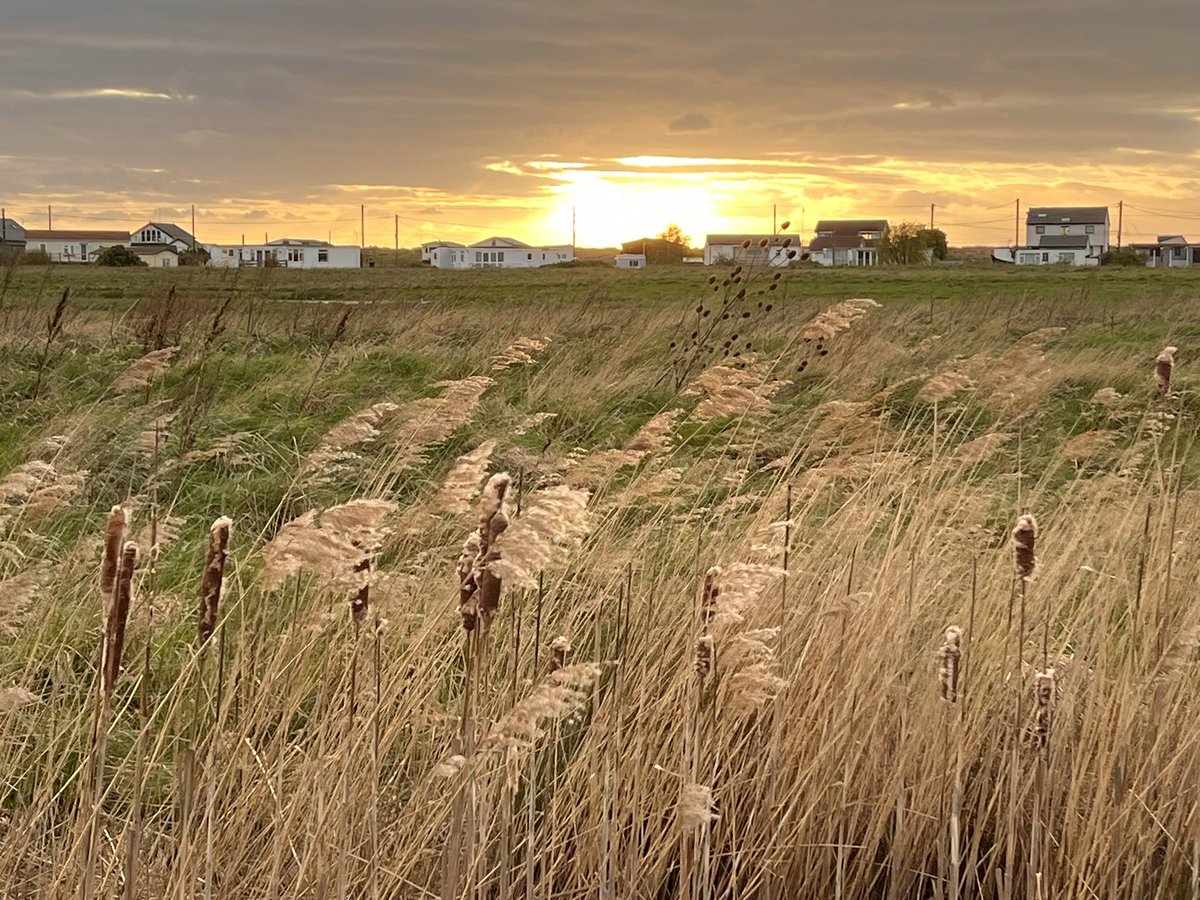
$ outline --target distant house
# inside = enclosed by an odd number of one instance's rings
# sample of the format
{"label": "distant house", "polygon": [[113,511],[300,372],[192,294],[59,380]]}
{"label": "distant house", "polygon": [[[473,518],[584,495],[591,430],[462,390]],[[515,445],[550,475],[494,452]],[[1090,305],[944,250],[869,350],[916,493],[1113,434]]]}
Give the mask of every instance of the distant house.
{"label": "distant house", "polygon": [[801,253],[801,237],[797,234],[711,234],[706,236],[704,255],[704,265],[728,264],[786,266]]}
{"label": "distant house", "polygon": [[532,268],[572,261],[574,257],[574,248],[570,245],[532,246],[510,237],[494,236],[466,247],[447,242],[430,248],[430,262],[433,267],[462,269],[475,268]]}
{"label": "distant house", "polygon": [[1110,218],[1107,207],[1035,207],[1028,210],[1026,222],[1026,240],[1024,245],[1016,248],[999,248],[992,254],[995,259],[1020,265],[1065,264],[1079,266],[1099,266],[1101,256],[1109,249]]}
{"label": "distant house", "polygon": [[645,256],[647,264],[658,265],[674,264],[681,263],[685,255],[689,253],[688,248],[682,244],[674,242],[661,238],[644,238],[622,243],[620,251],[624,254],[640,254]]}
{"label": "distant house", "polygon": [[20,253],[26,249],[26,232],[24,228],[11,218],[0,218],[0,255],[13,252]]}
{"label": "distant house", "polygon": [[25,231],[27,251],[39,250],[46,253],[52,262],[77,263],[92,262],[100,252],[110,246],[120,245],[129,246],[130,236],[129,232],[82,230],[30,230]]}
{"label": "distant house", "polygon": [[809,257],[822,266],[869,266],[878,265],[880,261],[879,244],[889,231],[889,223],[884,219],[863,219],[859,220],[822,220],[817,223],[814,238],[809,246]]}
{"label": "distant house", "polygon": [[156,244],[152,245],[136,243],[130,246],[134,253],[149,267],[178,267],[180,252],[170,245],[164,244]]}
{"label": "distant house", "polygon": [[1189,242],[1183,235],[1159,235],[1155,242],[1135,243],[1129,245],[1145,262],[1148,267],[1157,268],[1200,266],[1200,244]]}
{"label": "distant house", "polygon": [[432,241],[421,244],[421,262],[426,263],[433,264],[433,258],[436,252],[439,248],[454,249],[465,249],[465,245],[457,242],[449,241]]}
{"label": "distant house", "polygon": [[620,269],[638,269],[645,268],[647,264],[647,258],[645,254],[635,253],[620,253],[615,258],[615,266]]}
{"label": "distant house", "polygon": [[166,246],[171,247],[178,253],[190,250],[197,246],[194,237],[184,229],[172,223],[163,223],[149,222],[141,228],[132,233],[132,248],[137,252],[139,247],[145,247]]}
{"label": "distant house", "polygon": [[280,239],[265,243],[232,245],[204,244],[211,257],[209,265],[216,267],[253,267],[274,266],[306,269],[361,268],[361,248],[357,246],[338,246],[326,241],[310,239]]}

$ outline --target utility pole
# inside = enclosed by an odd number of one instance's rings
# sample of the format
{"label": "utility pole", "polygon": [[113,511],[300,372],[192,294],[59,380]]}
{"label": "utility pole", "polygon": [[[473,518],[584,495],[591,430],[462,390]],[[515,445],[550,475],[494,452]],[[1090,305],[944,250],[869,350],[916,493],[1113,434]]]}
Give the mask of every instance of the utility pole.
{"label": "utility pole", "polygon": [[6,211],[4,208],[0,208],[0,250],[2,250],[6,241]]}
{"label": "utility pole", "polygon": [[935,204],[931,203],[930,206],[930,223],[929,227],[931,231],[935,229]]}
{"label": "utility pole", "polygon": [[777,204],[773,204],[773,220],[772,233],[774,234],[778,232],[777,225]]}
{"label": "utility pole", "polygon": [[1118,202],[1118,221],[1117,244],[1119,250],[1122,246],[1123,208],[1123,200]]}
{"label": "utility pole", "polygon": [[398,229],[398,214],[394,214],[395,228],[395,258],[397,265],[399,262],[399,252]]}
{"label": "utility pole", "polygon": [[1018,197],[1015,202],[1015,210],[1016,208],[1014,224],[1014,248],[1019,247],[1020,245],[1020,239],[1019,235],[1020,231],[1020,201]]}
{"label": "utility pole", "polygon": [[52,225],[52,208],[49,204],[47,207],[48,215],[48,223],[47,230],[53,230]]}
{"label": "utility pole", "polygon": [[366,248],[365,233],[365,203],[360,206],[360,239],[362,247]]}
{"label": "utility pole", "polygon": [[192,250],[196,251],[196,240],[195,233],[196,229],[195,222],[195,205],[191,204],[191,223],[192,245]]}
{"label": "utility pole", "polygon": [[573,254],[576,244],[576,209],[574,205],[572,207],[572,248]]}

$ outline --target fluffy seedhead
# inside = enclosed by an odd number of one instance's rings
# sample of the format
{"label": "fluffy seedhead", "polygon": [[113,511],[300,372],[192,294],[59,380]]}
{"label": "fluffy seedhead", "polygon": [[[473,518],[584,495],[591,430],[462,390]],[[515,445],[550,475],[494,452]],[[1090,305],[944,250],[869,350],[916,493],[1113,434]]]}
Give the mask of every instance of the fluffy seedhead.
{"label": "fluffy seedhead", "polygon": [[169,368],[171,360],[179,348],[173,347],[168,347],[161,349],[155,350],[135,361],[115,380],[112,386],[114,390],[121,391],[148,386]]}
{"label": "fluffy seedhead", "polygon": [[102,686],[106,697],[111,697],[120,671],[127,622],[132,596],[132,580],[138,553],[137,545],[133,541],[125,543],[121,556],[112,603],[105,631],[105,650],[103,657]]}
{"label": "fluffy seedhead", "polygon": [[432,504],[435,510],[456,515],[464,515],[469,511],[472,502],[478,494],[493,452],[496,446],[496,441],[490,440],[481,444],[475,449],[459,457],[452,467]]}
{"label": "fluffy seedhead", "polygon": [[692,419],[699,422],[708,422],[718,418],[739,417],[755,418],[764,416],[770,412],[772,398],[789,382],[769,378],[765,367],[751,360],[741,365],[715,365],[704,370],[688,386],[684,393],[702,397],[692,414]]}
{"label": "fluffy seedhead", "polygon": [[351,608],[352,620],[356,626],[361,626],[368,613],[370,600],[370,586],[369,579],[371,568],[370,558],[365,557],[354,566],[354,572],[361,574],[364,580],[362,584],[352,596],[351,601]]}
{"label": "fluffy seedhead", "polygon": [[36,570],[29,570],[0,582],[0,636],[11,636],[17,634],[17,625],[26,607],[40,589],[44,574]]}
{"label": "fluffy seedhead", "polygon": [[484,560],[486,569],[512,587],[526,589],[536,588],[538,573],[562,563],[569,552],[579,546],[591,527],[591,519],[587,506],[590,494],[586,491],[560,485],[531,493],[523,505],[521,514],[495,541],[495,554]]}
{"label": "fluffy seedhead", "polygon": [[828,308],[817,315],[801,329],[801,336],[805,341],[828,340],[837,335],[848,330],[871,309],[880,307],[878,303],[869,298],[855,298],[843,301]]}
{"label": "fluffy seedhead", "polygon": [[918,393],[918,399],[928,403],[940,403],[962,391],[973,389],[975,385],[971,378],[961,372],[953,371],[947,371],[931,378]]}
{"label": "fluffy seedhead", "polygon": [[290,577],[305,571],[317,575],[323,588],[332,591],[356,591],[369,580],[367,572],[355,568],[364,557],[377,550],[392,530],[385,520],[398,508],[394,501],[359,499],[320,512],[310,511],[285,524],[261,552],[264,564],[259,576],[264,589],[276,590]]}
{"label": "fluffy seedhead", "polygon": [[198,618],[198,643],[203,647],[210,638],[215,630],[227,556],[232,520],[227,517],[220,517],[211,525],[200,589],[200,602]]}
{"label": "fluffy seedhead", "polygon": [[515,365],[530,365],[537,362],[533,354],[543,351],[549,343],[549,338],[521,337],[491,358],[491,367],[493,371],[501,371]]}
{"label": "fluffy seedhead", "polygon": [[714,811],[713,795],[711,787],[696,783],[687,783],[682,787],[678,808],[678,818],[681,829],[688,833],[708,826],[718,818]]}
{"label": "fluffy seedhead", "polygon": [[564,635],[560,635],[553,640],[551,644],[551,659],[549,665],[549,671],[553,673],[566,667],[566,663],[567,657],[572,648],[571,640]]}
{"label": "fluffy seedhead", "polygon": [[1158,391],[1160,395],[1165,396],[1170,393],[1174,366],[1174,355],[1178,349],[1173,346],[1167,346],[1157,356],[1155,362],[1155,378]]}
{"label": "fluffy seedhead", "polygon": [[102,595],[106,599],[112,595],[116,582],[121,560],[121,554],[128,522],[128,514],[121,506],[112,506],[106,525],[104,548],[100,572],[100,587]]}
{"label": "fluffy seedhead", "polygon": [[480,745],[480,750],[485,752],[504,751],[516,751],[530,748],[543,733],[542,727],[546,722],[559,720],[581,709],[590,697],[590,689],[600,674],[600,667],[592,663],[582,663],[562,667],[551,672],[542,684],[495,723]]}
{"label": "fluffy seedhead", "polygon": [[490,478],[484,489],[480,503],[479,528],[465,541],[457,568],[460,590],[460,612],[465,630],[472,631],[479,624],[484,633],[488,632],[492,620],[498,611],[502,582],[501,576],[490,568],[492,564],[500,561],[502,554],[499,539],[508,527],[508,517],[505,503],[512,478],[506,473],[500,473]]}
{"label": "fluffy seedhead", "polygon": [[939,685],[942,699],[951,704],[957,703],[959,696],[959,677],[961,657],[961,629],[957,626],[952,625],[945,630],[944,642],[938,652],[939,664]]}
{"label": "fluffy seedhead", "polygon": [[1036,554],[1037,524],[1033,515],[1025,514],[1019,517],[1012,533],[1012,537],[1016,572],[1021,579],[1028,580],[1032,578],[1036,564]]}

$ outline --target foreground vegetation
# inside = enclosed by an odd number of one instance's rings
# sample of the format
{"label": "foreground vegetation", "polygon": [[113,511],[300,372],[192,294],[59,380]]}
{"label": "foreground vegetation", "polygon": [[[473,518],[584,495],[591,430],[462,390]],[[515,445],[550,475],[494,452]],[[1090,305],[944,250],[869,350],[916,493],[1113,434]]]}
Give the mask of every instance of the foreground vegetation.
{"label": "foreground vegetation", "polygon": [[[1200,748],[1194,728],[1200,619],[1187,590],[1197,579],[1197,401],[1189,364],[1200,338],[1200,282],[1185,273],[975,270],[749,273],[709,286],[709,271],[355,272],[87,271],[58,267],[9,273],[0,313],[0,881],[13,896],[266,897],[1172,897],[1200,895]],[[1180,347],[1169,367],[1154,362],[1165,345]]]}

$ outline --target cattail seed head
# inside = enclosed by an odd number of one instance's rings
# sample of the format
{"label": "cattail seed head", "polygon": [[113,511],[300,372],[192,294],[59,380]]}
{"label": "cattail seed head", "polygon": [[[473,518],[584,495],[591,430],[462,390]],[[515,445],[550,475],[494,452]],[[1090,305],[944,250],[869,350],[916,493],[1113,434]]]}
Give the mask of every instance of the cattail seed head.
{"label": "cattail seed head", "polygon": [[719,581],[721,574],[720,567],[715,566],[708,569],[705,576],[701,600],[701,619],[703,628],[707,628],[716,609],[717,601],[720,594],[720,586]]}
{"label": "cattail seed head", "polygon": [[554,639],[551,645],[551,658],[548,670],[552,673],[557,671],[566,667],[566,658],[572,648],[571,641],[565,635],[560,635]]}
{"label": "cattail seed head", "polygon": [[780,226],[780,232],[785,231],[791,226],[790,220],[785,220]]}
{"label": "cattail seed head", "polygon": [[460,613],[464,630],[469,632],[474,630],[478,616],[478,608],[474,575],[474,570],[480,549],[480,538],[478,532],[472,532],[465,541],[460,556],[457,568],[460,588]]}
{"label": "cattail seed head", "polygon": [[743,249],[749,249],[751,245],[751,240],[747,238],[743,241],[741,245]]}
{"label": "cattail seed head", "polygon": [[1038,747],[1043,750],[1048,743],[1054,703],[1056,698],[1056,673],[1054,667],[1050,667],[1045,670],[1036,674],[1034,683],[1035,721],[1034,737]]}
{"label": "cattail seed head", "polygon": [[942,699],[952,704],[956,703],[958,699],[960,663],[961,659],[961,628],[952,625],[947,628],[944,636],[945,640],[938,654],[940,662],[939,671],[939,680]]}
{"label": "cattail seed head", "polygon": [[1035,550],[1037,534],[1037,526],[1036,519],[1031,514],[1024,514],[1018,518],[1017,522],[1012,534],[1016,572],[1020,578],[1028,580],[1032,577],[1036,564],[1036,555]]}
{"label": "cattail seed head", "polygon": [[133,542],[127,542],[124,546],[118,571],[112,605],[105,631],[105,647],[103,657],[102,685],[106,697],[111,697],[119,674],[127,621],[132,595],[132,579],[138,553],[137,545]]}
{"label": "cattail seed head", "polygon": [[1175,346],[1167,346],[1157,356],[1155,362],[1155,378],[1159,393],[1164,396],[1170,392],[1174,365],[1174,355],[1177,350]]}
{"label": "cattail seed head", "polygon": [[354,566],[354,572],[364,573],[364,581],[352,597],[351,602],[351,608],[352,620],[356,626],[361,625],[367,615],[369,607],[369,595],[370,591],[369,576],[371,566],[369,558],[365,557]]}
{"label": "cattail seed head", "polygon": [[198,642],[201,646],[205,645],[215,630],[226,562],[232,519],[222,516],[213,522],[210,531],[209,540],[201,582],[198,624]]}
{"label": "cattail seed head", "polygon": [[707,634],[700,637],[697,642],[695,656],[695,671],[702,682],[711,672],[713,653],[713,637]]}
{"label": "cattail seed head", "polygon": [[100,574],[100,588],[103,596],[107,599],[112,594],[117,578],[128,519],[126,511],[121,506],[113,506],[107,519],[104,549]]}

